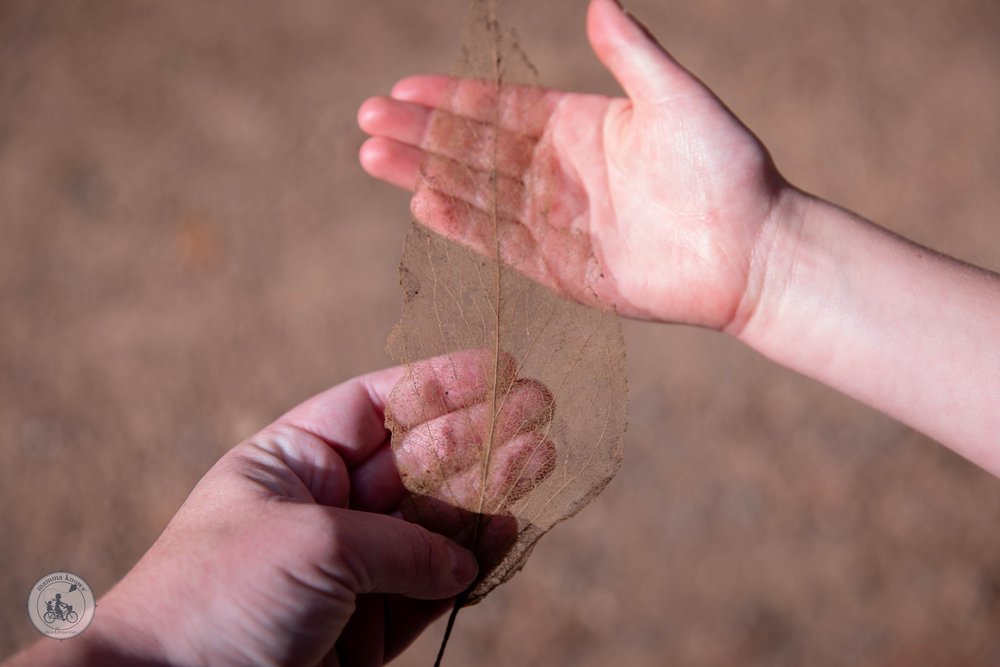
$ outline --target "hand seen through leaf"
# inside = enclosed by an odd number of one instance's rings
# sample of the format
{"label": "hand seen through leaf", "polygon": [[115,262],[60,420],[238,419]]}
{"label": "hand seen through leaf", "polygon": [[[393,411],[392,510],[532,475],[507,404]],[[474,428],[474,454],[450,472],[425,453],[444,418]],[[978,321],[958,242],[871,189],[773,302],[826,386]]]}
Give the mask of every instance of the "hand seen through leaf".
{"label": "hand seen through leaf", "polygon": [[[517,363],[512,356],[503,352],[494,370],[491,355],[476,351],[462,351],[411,366],[390,397],[386,412],[394,436],[400,443],[394,450],[397,465],[410,493],[399,506],[402,516],[452,539],[475,552],[483,575],[490,576],[490,568],[500,562],[518,537],[519,523],[509,510],[551,473],[556,463],[556,444],[546,437],[554,409],[552,393],[539,382],[517,377]],[[499,443],[491,452],[483,448],[487,442]],[[496,409],[490,398],[496,392]]]}
{"label": "hand seen through leaf", "polygon": [[[506,376],[511,407],[501,412],[501,440],[483,490],[476,428],[483,419],[488,370],[494,367],[484,352],[470,351],[368,374],[343,383],[303,403],[246,442],[233,448],[207,473],[145,556],[101,602],[91,629],[65,644],[45,639],[18,656],[10,664],[80,665],[84,664],[335,665],[381,665],[399,653],[473,581],[477,571],[474,557],[439,533],[461,533],[446,505],[477,508],[479,497],[504,499],[487,507],[497,513],[549,475],[555,446],[533,432],[544,427],[550,395],[535,383]],[[423,528],[398,517],[414,502],[401,483],[400,473],[419,481],[428,498],[439,499]],[[387,408],[409,428],[400,455],[394,457],[384,423]],[[495,532],[492,541],[476,541],[481,562],[501,557],[489,549],[503,550],[512,536]]]}
{"label": "hand seen through leaf", "polygon": [[[786,187],[764,148],[706,87],[684,69],[612,0],[592,0],[587,28],[595,52],[621,83],[629,99],[518,87],[505,88],[499,105],[497,206],[503,221],[497,226],[502,256],[522,272],[585,303],[597,302],[630,317],[687,323],[722,329],[735,325],[754,307],[751,273],[755,250]],[[369,174],[416,192],[412,209],[420,223],[489,255],[492,202],[482,193],[491,191],[488,153],[495,94],[492,83],[420,75],[400,81],[389,96],[369,99],[359,111],[359,125],[372,136],[362,147],[361,162]]]}

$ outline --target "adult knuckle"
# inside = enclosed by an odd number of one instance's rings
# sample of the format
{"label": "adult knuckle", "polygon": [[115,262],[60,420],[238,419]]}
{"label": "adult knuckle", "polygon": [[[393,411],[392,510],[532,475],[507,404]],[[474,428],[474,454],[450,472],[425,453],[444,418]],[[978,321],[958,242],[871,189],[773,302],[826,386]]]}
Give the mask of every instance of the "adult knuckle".
{"label": "adult knuckle", "polygon": [[413,574],[421,579],[428,579],[435,574],[437,565],[440,559],[440,541],[433,538],[431,534],[424,529],[413,525],[412,532],[412,538],[409,542],[410,546],[410,563]]}

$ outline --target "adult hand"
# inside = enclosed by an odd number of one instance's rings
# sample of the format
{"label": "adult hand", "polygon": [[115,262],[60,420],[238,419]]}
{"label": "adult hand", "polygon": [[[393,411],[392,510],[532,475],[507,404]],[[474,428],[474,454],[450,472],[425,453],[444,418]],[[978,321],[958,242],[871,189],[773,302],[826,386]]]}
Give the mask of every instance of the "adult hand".
{"label": "adult hand", "polygon": [[[305,402],[226,455],[205,475],[155,544],[119,585],[101,600],[91,629],[69,643],[43,640],[14,660],[26,664],[380,665],[397,655],[475,579],[478,564],[470,553],[444,537],[396,517],[402,504],[414,502],[404,489],[397,468],[435,496],[464,507],[483,493],[474,441],[464,435],[483,415],[489,368],[482,352],[464,352],[415,364],[408,373],[398,367],[355,378]],[[535,485],[550,471],[551,444],[515,429],[499,449],[484,495],[515,498]],[[546,393],[527,380],[514,385],[512,404],[523,406],[510,417],[521,421],[545,408]],[[399,390],[392,394],[394,419],[409,429],[396,463],[383,420],[391,392],[398,383]],[[446,453],[450,457],[446,476],[431,462]],[[425,401],[425,396],[447,395],[447,403]],[[451,516],[438,510],[436,520]]]}
{"label": "adult hand", "polygon": [[[635,21],[612,0],[592,0],[587,28],[594,50],[629,95],[627,99],[510,86],[502,88],[500,101],[494,83],[422,75],[400,81],[389,96],[370,99],[359,109],[359,125],[372,136],[361,149],[361,163],[371,175],[416,192],[412,208],[419,222],[472,248],[490,253],[492,201],[486,200],[493,165],[499,171],[496,204],[503,219],[498,232],[505,259],[526,274],[583,302],[600,302],[627,316],[724,328],[737,324],[742,312],[753,309],[752,269],[762,269],[753,256],[786,187],[762,145],[699,80],[685,70]],[[497,165],[484,160],[495,137]],[[489,122],[498,108],[500,132],[494,133]]]}
{"label": "adult hand", "polygon": [[471,582],[478,571],[473,556],[453,543],[421,527],[389,516],[405,495],[388,446],[383,414],[387,396],[404,371],[394,368],[353,379],[307,401],[222,458],[199,483],[160,539],[116,589],[101,601],[98,619],[114,616],[162,649],[170,664],[320,664],[379,665],[397,654]]}

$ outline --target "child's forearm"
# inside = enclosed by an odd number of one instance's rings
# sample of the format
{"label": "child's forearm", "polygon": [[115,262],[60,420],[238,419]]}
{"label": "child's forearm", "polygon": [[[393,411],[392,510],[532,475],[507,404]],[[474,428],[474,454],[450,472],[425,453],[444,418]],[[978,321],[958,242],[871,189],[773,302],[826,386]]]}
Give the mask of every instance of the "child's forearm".
{"label": "child's forearm", "polygon": [[770,359],[825,383],[888,414],[934,438],[995,474],[1000,474],[1000,276],[941,255],[910,242],[833,205],[790,189],[775,211],[775,219],[760,239],[744,323],[734,334]]}

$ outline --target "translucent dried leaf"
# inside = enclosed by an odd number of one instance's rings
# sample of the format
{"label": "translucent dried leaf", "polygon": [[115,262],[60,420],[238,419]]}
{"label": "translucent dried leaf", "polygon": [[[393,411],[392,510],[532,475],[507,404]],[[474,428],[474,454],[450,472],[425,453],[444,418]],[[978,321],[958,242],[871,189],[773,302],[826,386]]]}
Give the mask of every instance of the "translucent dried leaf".
{"label": "translucent dried leaf", "polygon": [[[389,352],[409,369],[390,397],[387,415],[396,462],[411,497],[403,504],[404,515],[469,547],[480,557],[481,574],[462,602],[474,604],[521,568],[538,539],[557,523],[576,513],[605,487],[620,466],[627,400],[623,341],[617,314],[568,300],[558,290],[564,271],[549,271],[546,262],[559,261],[560,246],[568,256],[579,251],[574,231],[545,225],[555,181],[545,124],[548,113],[543,90],[534,86],[536,73],[512,35],[497,24],[495,0],[476,0],[471,4],[454,82],[431,121],[419,192],[435,194],[414,210],[417,219],[407,237],[399,275],[404,294],[403,318],[389,340]],[[548,249],[541,262],[535,247],[544,240]]]}

